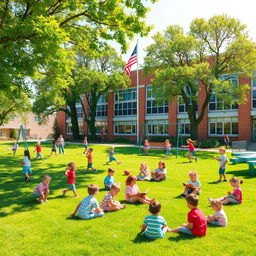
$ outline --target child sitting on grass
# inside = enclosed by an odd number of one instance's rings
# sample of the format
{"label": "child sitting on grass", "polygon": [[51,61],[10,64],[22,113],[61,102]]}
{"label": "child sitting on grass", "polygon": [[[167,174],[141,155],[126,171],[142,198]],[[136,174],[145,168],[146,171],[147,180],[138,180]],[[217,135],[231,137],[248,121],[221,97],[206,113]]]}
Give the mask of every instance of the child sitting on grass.
{"label": "child sitting on grass", "polygon": [[150,171],[147,166],[146,163],[141,163],[140,170],[140,172],[138,176],[137,175],[137,180],[140,181],[149,181],[150,179]]}
{"label": "child sitting on grass", "polygon": [[93,157],[93,153],[92,155],[93,149],[91,148],[89,148],[87,152],[86,156],[88,160],[87,169],[85,172],[89,172],[89,169],[92,169],[94,173],[97,173],[97,169],[93,168],[93,161],[92,163]]}
{"label": "child sitting on grass", "polygon": [[122,163],[120,162],[115,158],[117,157],[114,157],[114,154],[116,154],[114,151],[115,147],[113,146],[111,146],[109,152],[108,150],[107,156],[109,157],[109,161],[106,162],[107,166],[110,162],[115,161],[116,161],[116,162],[118,165]]}
{"label": "child sitting on grass", "polygon": [[165,158],[169,157],[167,156],[172,157],[171,150],[172,145],[167,138],[165,141],[165,157],[163,158]]}
{"label": "child sitting on grass", "polygon": [[126,205],[122,204],[118,201],[115,201],[114,198],[120,191],[120,185],[118,184],[112,184],[110,191],[105,195],[101,202],[100,207],[102,209],[105,211],[116,211],[122,209],[124,209]]}
{"label": "child sitting on grass", "polygon": [[146,193],[141,193],[139,188],[138,187],[136,183],[136,177],[132,176],[128,176],[127,180],[126,181],[126,192],[125,190],[126,197],[126,201],[130,203],[133,203],[140,202],[144,204],[149,204],[155,200],[153,199],[151,199],[146,196]]}
{"label": "child sitting on grass", "polygon": [[99,206],[97,199],[94,197],[98,194],[99,190],[98,186],[92,184],[88,186],[88,193],[89,195],[83,199],[81,203],[79,203],[75,210],[71,215],[70,213],[70,217],[74,217],[76,214],[77,213],[79,218],[82,219],[86,219],[86,220],[90,219],[104,216],[104,212],[103,211]]}
{"label": "child sitting on grass", "polygon": [[108,174],[105,178],[104,181],[104,185],[106,190],[110,190],[112,185],[113,185],[114,181],[114,176],[113,178],[115,171],[116,170],[109,168],[108,170]]}
{"label": "child sitting on grass", "polygon": [[188,208],[191,210],[188,214],[188,223],[186,224],[182,224],[182,226],[171,230],[173,232],[182,233],[193,236],[197,236],[201,237],[206,235],[207,228],[207,224],[206,219],[203,212],[199,209],[198,208],[197,209],[199,197],[195,194],[190,194],[184,199],[186,199]]}
{"label": "child sitting on grass", "polygon": [[148,154],[150,147],[149,141],[146,139],[144,141],[144,145],[143,152],[144,150],[144,155],[148,155]]}
{"label": "child sitting on grass", "polygon": [[225,212],[222,207],[222,205],[219,201],[215,200],[212,200],[211,202],[211,206],[215,213],[214,215],[208,215],[206,218],[207,222],[215,226],[218,226],[223,227],[227,225],[227,217]]}
{"label": "child sitting on grass", "polygon": [[220,148],[219,150],[220,156],[218,159],[215,155],[214,157],[218,162],[219,160],[219,180],[217,180],[217,182],[221,182],[222,181],[222,177],[224,178],[223,182],[227,182],[226,176],[225,173],[226,169],[226,165],[228,161],[228,159],[226,155],[226,149],[224,148]]}
{"label": "child sitting on grass", "polygon": [[193,170],[188,173],[190,179],[187,183],[183,183],[183,186],[185,186],[184,192],[180,195],[185,198],[188,194],[198,194],[198,196],[201,192],[201,184],[199,180],[198,179],[198,175],[197,171]]}
{"label": "child sitting on grass", "polygon": [[72,162],[68,164],[68,166],[65,170],[65,174],[68,178],[68,186],[69,188],[65,190],[62,191],[63,196],[65,196],[66,192],[71,191],[73,192],[74,196],[74,197],[78,197],[77,192],[76,194],[75,180],[76,172],[75,174],[76,167],[75,163]]}
{"label": "child sitting on grass", "polygon": [[[242,191],[239,185],[243,183],[243,180],[236,178],[238,177],[233,177],[229,180],[231,185],[234,189],[233,193],[229,192],[228,191],[228,196],[225,196],[215,200],[219,201],[219,202],[224,205],[229,204],[241,204],[242,202]],[[211,202],[213,199],[209,197],[208,196],[208,200]]]}
{"label": "child sitting on grass", "polygon": [[158,164],[158,168],[150,174],[152,174],[151,182],[152,181],[158,181],[158,182],[166,179],[168,177],[166,176],[167,172],[166,167],[164,161],[160,161]]}
{"label": "child sitting on grass", "polygon": [[47,199],[50,192],[49,188],[49,184],[51,180],[51,177],[47,175],[46,174],[43,178],[42,182],[37,186],[33,193],[33,194],[37,199],[39,203],[47,202],[48,201]]}
{"label": "child sitting on grass", "polygon": [[25,177],[25,181],[30,182],[31,180],[30,174],[32,173],[30,159],[30,154],[29,150],[25,150],[24,153],[24,157],[22,162],[21,163],[23,166],[22,173],[24,173]]}
{"label": "child sitting on grass", "polygon": [[41,151],[42,153],[41,143],[39,140],[37,143],[36,149],[35,147],[34,153],[36,150],[37,156],[33,159],[36,159],[40,157],[43,161],[43,157]]}
{"label": "child sitting on grass", "polygon": [[161,210],[161,205],[159,202],[153,201],[155,202],[150,203],[149,208],[149,212],[152,214],[145,217],[144,223],[142,226],[141,232],[144,232],[144,236],[151,239],[155,239],[162,238],[164,237],[166,232],[170,232],[172,230],[167,227],[167,224],[164,218],[165,217],[159,216],[159,214]]}

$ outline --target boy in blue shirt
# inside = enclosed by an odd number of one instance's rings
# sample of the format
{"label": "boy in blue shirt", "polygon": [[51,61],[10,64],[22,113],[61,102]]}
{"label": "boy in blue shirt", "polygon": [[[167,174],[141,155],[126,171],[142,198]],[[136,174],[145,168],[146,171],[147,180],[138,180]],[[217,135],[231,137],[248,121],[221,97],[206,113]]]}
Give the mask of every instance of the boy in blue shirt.
{"label": "boy in blue shirt", "polygon": [[115,170],[111,168],[108,169],[108,174],[105,178],[104,181],[104,185],[106,190],[110,190],[112,185],[113,185],[114,181],[114,176],[113,178],[115,171]]}

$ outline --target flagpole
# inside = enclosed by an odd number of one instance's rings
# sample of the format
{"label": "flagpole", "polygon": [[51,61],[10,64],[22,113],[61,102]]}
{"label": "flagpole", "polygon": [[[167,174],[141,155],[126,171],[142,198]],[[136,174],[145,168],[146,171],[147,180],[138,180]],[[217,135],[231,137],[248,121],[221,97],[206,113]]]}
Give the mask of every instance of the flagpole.
{"label": "flagpole", "polygon": [[138,51],[139,53],[138,48],[139,50],[138,45],[138,38],[137,40],[137,89],[136,87],[137,91],[137,146],[139,143],[139,63],[138,65],[139,61],[139,56]]}

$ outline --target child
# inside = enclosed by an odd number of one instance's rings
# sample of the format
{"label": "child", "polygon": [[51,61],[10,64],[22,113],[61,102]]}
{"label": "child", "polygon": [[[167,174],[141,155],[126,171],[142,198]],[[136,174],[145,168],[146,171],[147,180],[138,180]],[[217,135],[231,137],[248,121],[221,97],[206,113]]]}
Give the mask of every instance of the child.
{"label": "child", "polygon": [[120,185],[118,184],[112,184],[110,191],[106,194],[102,200],[101,205],[100,203],[100,208],[104,210],[105,211],[116,211],[122,209],[123,209],[127,206],[125,205],[121,205],[119,201],[115,201],[114,198],[119,192],[120,190]]}
{"label": "child", "polygon": [[222,204],[216,200],[212,200],[211,202],[211,206],[215,213],[214,215],[209,215],[206,217],[207,223],[209,223],[213,225],[223,227],[227,225],[227,217],[222,207]]}
{"label": "child", "polygon": [[150,147],[149,143],[147,139],[145,139],[144,141],[144,145],[143,152],[144,150],[144,155],[148,155],[148,150],[149,152]]}
{"label": "child", "polygon": [[74,197],[78,197],[77,192],[76,194],[75,179],[76,174],[75,173],[76,167],[75,163],[72,162],[68,164],[68,166],[65,170],[65,174],[68,178],[68,182],[69,188],[67,190],[63,190],[62,193],[64,197],[66,193],[68,191],[73,191]]}
{"label": "child", "polygon": [[201,192],[201,184],[199,180],[198,179],[198,175],[197,171],[193,170],[188,173],[190,180],[185,184],[184,182],[183,185],[185,188],[183,194],[180,195],[185,198],[188,194],[198,194],[198,196]]}
{"label": "child", "polygon": [[188,222],[187,224],[183,224],[182,226],[175,229],[171,230],[173,232],[182,233],[193,236],[197,236],[201,237],[206,235],[207,228],[207,224],[206,219],[203,213],[200,209],[197,208],[198,204],[198,196],[195,194],[190,194],[184,199],[186,199],[188,208],[191,210],[188,214]]}
{"label": "child", "polygon": [[159,202],[153,201],[155,202],[150,203],[149,208],[149,212],[153,215],[148,215],[145,219],[141,229],[141,232],[144,232],[144,236],[151,239],[155,239],[162,238],[164,237],[166,232],[170,232],[171,231],[167,226],[167,224],[164,218],[165,217],[159,216],[159,214],[161,209],[161,205]]}
{"label": "child", "polygon": [[36,150],[37,154],[37,156],[33,159],[37,159],[39,156],[43,161],[43,157],[41,153],[42,150],[40,141],[38,141],[37,144],[36,149],[35,147],[34,153]]}
{"label": "child", "polygon": [[223,182],[227,182],[226,175],[225,176],[226,165],[228,161],[228,159],[225,153],[226,153],[226,152],[225,148],[221,148],[220,147],[219,152],[221,156],[218,159],[215,155],[214,158],[214,159],[218,160],[220,165],[219,168],[219,180],[217,180],[218,183],[222,181],[222,177],[224,178]]}
{"label": "child", "polygon": [[158,182],[166,179],[167,177],[167,172],[166,167],[164,161],[160,161],[158,164],[158,168],[150,174],[152,174],[151,182],[152,181],[158,181]]}
{"label": "child", "polygon": [[48,201],[47,199],[50,191],[49,188],[49,184],[51,180],[51,177],[47,175],[46,174],[43,178],[42,182],[37,186],[33,193],[36,198],[39,198],[37,199],[39,203],[47,202]]}
{"label": "child", "polygon": [[85,135],[83,142],[84,146],[84,150],[83,154],[85,154],[86,153],[88,148],[88,143],[87,138]]}
{"label": "child", "polygon": [[109,168],[108,170],[108,174],[105,178],[104,181],[104,185],[106,190],[110,190],[112,185],[113,185],[114,181],[114,176],[113,178],[115,171],[116,170]]}
{"label": "child", "polygon": [[54,152],[56,157],[57,157],[56,148],[56,142],[54,139],[52,142],[51,155],[50,155],[51,157]]}
{"label": "child", "polygon": [[13,151],[13,155],[15,155],[15,154],[18,149],[18,144],[15,142],[14,142],[12,147],[10,148],[8,148],[8,150],[12,150]]}
{"label": "child", "polygon": [[196,159],[195,160],[197,163],[198,159],[199,158],[195,157],[195,149],[194,145],[196,142],[190,139],[187,139],[187,146],[182,145],[184,146],[180,146],[184,148],[189,148],[189,150],[188,157],[190,161],[188,162],[192,163],[192,159]]}
{"label": "child", "polygon": [[172,145],[167,138],[165,141],[165,155],[167,155],[163,158],[167,158],[168,156],[172,157],[171,150]]}
{"label": "child", "polygon": [[89,149],[87,152],[86,156],[88,160],[87,170],[84,172],[88,172],[90,168],[91,169],[92,169],[95,174],[97,171],[97,169],[93,168],[92,163],[93,157],[93,153],[92,155],[93,150],[94,149],[90,148]]}
{"label": "child", "polygon": [[153,199],[151,199],[146,196],[146,193],[141,193],[136,183],[136,177],[132,176],[128,176],[127,180],[126,181],[126,189],[125,193],[126,195],[126,201],[132,203],[140,202],[144,204],[149,204],[155,200]]}
{"label": "child", "polygon": [[114,154],[116,154],[114,151],[114,146],[113,146],[111,147],[110,148],[110,149],[107,154],[109,157],[109,161],[106,162],[107,166],[110,162],[115,161],[116,161],[116,162],[118,165],[122,163],[118,161],[114,156]]}
{"label": "child", "polygon": [[146,163],[141,163],[140,170],[140,172],[138,176],[137,175],[137,180],[140,181],[149,181],[150,179],[150,171],[147,166]]}
{"label": "child", "polygon": [[[241,180],[236,177],[233,177],[229,180],[231,185],[234,189],[233,193],[229,192],[228,191],[228,196],[222,197],[218,199],[215,200],[219,201],[219,202],[224,205],[229,204],[241,204],[242,202],[242,191],[239,185],[243,183],[243,180]],[[208,196],[208,200],[211,202],[213,199],[209,197]]]}
{"label": "child", "polygon": [[97,199],[94,197],[98,194],[99,190],[98,186],[92,184],[88,186],[88,193],[89,195],[83,199],[81,203],[79,203],[75,210],[71,215],[70,213],[70,217],[74,217],[78,212],[78,217],[82,219],[90,219],[104,216],[104,212],[103,211],[99,206]]}
{"label": "child", "polygon": [[23,166],[22,174],[23,172],[25,175],[25,181],[29,182],[31,181],[31,177],[29,175],[32,173],[30,159],[30,154],[29,150],[25,150],[24,153],[24,157],[22,162],[21,163]]}

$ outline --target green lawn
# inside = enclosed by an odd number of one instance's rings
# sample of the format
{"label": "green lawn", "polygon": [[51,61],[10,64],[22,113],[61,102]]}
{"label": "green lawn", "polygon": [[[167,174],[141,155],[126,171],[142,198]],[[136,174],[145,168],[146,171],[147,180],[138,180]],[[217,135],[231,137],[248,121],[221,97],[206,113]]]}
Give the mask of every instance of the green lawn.
{"label": "green lawn", "polygon": [[[141,224],[148,213],[148,205],[127,205],[127,209],[107,214],[104,217],[87,221],[67,218],[83,197],[87,196],[87,185],[93,183],[102,187],[104,178],[107,172],[105,146],[94,146],[94,166],[99,170],[97,174],[83,174],[87,162],[83,153],[83,147],[78,145],[66,145],[66,155],[49,157],[50,149],[50,144],[43,144],[44,161],[39,160],[31,161],[33,174],[31,183],[26,184],[19,163],[22,158],[22,150],[21,146],[15,158],[7,149],[11,144],[0,143],[0,150],[0,237],[0,251],[3,256],[47,256],[108,255],[155,255],[194,255],[198,256],[213,255],[255,255],[256,235],[255,215],[256,211],[256,178],[248,176],[248,164],[228,165],[227,172],[228,179],[234,175],[245,180],[242,186],[244,202],[240,205],[224,206],[229,222],[228,226],[224,228],[209,227],[206,238],[193,238],[183,235],[169,233],[161,240],[151,241],[144,238],[139,234]],[[166,220],[169,227],[174,228],[186,222],[188,209],[184,199],[176,198],[182,191],[182,182],[188,180],[187,171],[194,169],[199,172],[202,189],[199,206],[206,215],[213,213],[207,200],[208,195],[214,198],[225,195],[231,188],[230,183],[213,184],[218,177],[218,162],[210,158],[217,153],[209,152],[198,152],[199,162],[190,164],[181,155],[179,158],[166,160],[168,172],[168,180],[160,183],[137,182],[141,190],[150,189],[149,197],[155,198],[163,205],[161,214]],[[151,156],[137,156],[137,149],[131,148],[116,147],[117,155],[122,164],[118,166],[114,163],[109,164],[116,170],[115,181],[122,183],[122,189],[116,199],[124,201],[125,178],[122,172],[126,169],[131,170],[132,174],[137,175],[140,163],[145,161],[151,170],[155,169],[162,155],[163,151],[157,151]],[[65,166],[72,161],[77,164],[77,179],[76,183],[79,198],[72,198],[71,192],[64,199],[61,195],[61,191],[67,187],[67,180],[64,174]],[[32,191],[46,173],[52,177],[50,186],[51,193],[49,197],[49,202],[41,205],[37,204],[32,195]],[[101,191],[97,197],[99,202],[102,198],[105,192]],[[29,149],[32,153],[32,144]]]}

